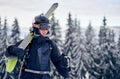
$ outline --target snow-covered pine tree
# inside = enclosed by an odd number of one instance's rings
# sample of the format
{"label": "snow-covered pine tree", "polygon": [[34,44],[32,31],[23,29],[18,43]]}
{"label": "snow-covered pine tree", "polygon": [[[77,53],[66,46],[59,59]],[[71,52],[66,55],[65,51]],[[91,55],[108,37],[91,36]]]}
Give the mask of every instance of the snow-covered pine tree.
{"label": "snow-covered pine tree", "polygon": [[[89,22],[88,28],[87,28],[85,33],[86,41],[86,45],[93,44],[94,44],[95,37],[95,33],[91,24],[91,22]],[[90,49],[89,48],[89,50],[90,50]]]}
{"label": "snow-covered pine tree", "polygon": [[[9,37],[9,42],[7,42],[11,45],[12,44],[18,43],[16,42],[20,41],[20,28],[17,18],[15,18],[13,23],[12,26],[11,35]],[[16,67],[12,73],[7,73],[6,71],[6,76],[3,78],[8,79],[17,79],[18,77],[19,69],[21,60],[20,62],[20,59]]]}
{"label": "snow-covered pine tree", "polygon": [[4,44],[3,48],[4,52],[6,52],[7,44],[7,32],[8,30],[7,25],[7,21],[6,16],[4,20],[3,31],[3,42]]}
{"label": "snow-covered pine tree", "polygon": [[[62,41],[61,28],[59,24],[59,21],[57,20],[56,19],[53,13],[52,16],[52,17],[50,21],[51,26],[50,31],[50,37],[57,45],[61,52],[62,52],[63,45]],[[60,79],[63,78],[59,75],[61,74],[58,74],[58,73],[54,67],[55,66],[52,66],[53,76],[52,74],[52,79]]]}
{"label": "snow-covered pine tree", "polygon": [[75,17],[75,20],[72,19],[71,14],[72,13],[69,13],[68,18],[67,28],[65,38],[64,49],[64,53],[70,57],[71,61],[70,65],[71,67],[71,74],[72,72],[71,77],[70,79],[81,79],[81,68],[82,70],[81,66],[82,68],[81,64],[82,65],[81,61],[82,47],[82,38],[81,40],[82,36],[81,33],[80,24]]}
{"label": "snow-covered pine tree", "polygon": [[116,76],[115,75],[116,72],[114,72],[115,67],[116,63],[116,56],[115,58],[116,51],[114,38],[114,34],[107,26],[106,28],[107,23],[106,25],[106,19],[104,16],[103,22],[104,26],[101,26],[100,32],[99,35],[99,50],[101,58],[99,59],[100,63],[97,68],[98,69],[102,70],[101,71],[102,78],[109,79],[115,79]]}
{"label": "snow-covered pine tree", "polygon": [[14,23],[13,23],[11,32],[12,32],[9,38],[9,44],[14,44],[19,41],[20,41],[20,28],[17,18],[15,18]]}
{"label": "snow-covered pine tree", "polygon": [[[64,54],[70,57],[73,62],[72,58],[74,57],[71,56],[73,52],[74,48],[73,45],[74,41],[73,43],[74,35],[75,34],[73,34],[75,30],[74,28],[73,21],[71,15],[71,13],[69,13],[67,21],[67,25],[65,33],[65,37],[64,50],[63,49]],[[74,65],[71,64],[73,63],[69,64],[73,66],[72,70],[74,70],[75,66],[74,68]],[[72,71],[73,75],[74,78],[74,71]],[[71,77],[71,79],[72,79],[72,78]]]}
{"label": "snow-covered pine tree", "polygon": [[83,38],[80,26],[80,21],[76,20],[78,19],[76,17],[74,21],[73,19],[73,30],[74,28],[73,32],[75,33],[72,33],[73,35],[72,34],[73,38],[73,44],[72,42],[73,49],[71,55],[72,60],[71,63],[72,67],[73,65],[72,71],[72,75],[73,77],[71,78],[76,79],[82,79],[82,72],[81,72],[83,67],[83,63],[81,59],[82,59],[82,53],[84,52],[84,48],[83,43],[84,45],[83,40]]}
{"label": "snow-covered pine tree", "polygon": [[50,21],[51,26],[50,31],[51,36],[50,37],[57,45],[62,52],[62,50],[61,49],[63,45],[62,41],[61,28],[59,24],[59,21],[57,20],[56,19],[53,13],[52,16],[52,17]]}
{"label": "snow-covered pine tree", "polygon": [[[120,67],[120,33],[119,36],[117,43],[117,56],[118,56],[116,60],[116,64],[119,65],[117,67]],[[120,73],[120,69],[118,68],[117,68],[117,72]],[[118,77],[119,79],[120,77],[119,73],[118,75],[117,73]]]}
{"label": "snow-covered pine tree", "polygon": [[[107,55],[108,55],[107,48],[106,47],[108,47],[107,42],[108,42],[108,36],[109,36],[109,29],[107,28],[107,26],[106,26],[107,24],[106,24],[106,18],[104,17],[104,19],[103,19],[103,26],[100,27],[99,36],[98,37],[100,38],[98,40],[99,41],[99,45],[98,45],[98,53],[99,55],[97,55],[99,57],[96,60],[97,63],[95,64],[96,69],[98,69],[99,72],[98,73],[100,74],[98,76],[95,75],[96,76],[96,79],[98,79],[98,78],[105,78],[105,76],[102,76],[102,74],[104,74],[106,71],[108,66],[108,62],[106,62],[107,60],[106,59],[107,59]],[[105,70],[103,71],[103,70]],[[105,72],[104,71],[105,71]]]}
{"label": "snow-covered pine tree", "polygon": [[110,30],[109,37],[109,45],[108,43],[109,47],[108,49],[109,57],[110,70],[111,74],[110,72],[111,78],[112,79],[116,79],[120,78],[119,72],[120,72],[119,68],[120,64],[119,63],[120,59],[119,58],[119,53],[118,53],[116,44],[115,39],[115,34],[113,30]]}
{"label": "snow-covered pine tree", "polygon": [[117,45],[117,50],[119,54],[120,52],[120,33],[119,35]]}
{"label": "snow-covered pine tree", "polygon": [[71,13],[69,13],[67,21],[68,21],[66,29],[67,28],[66,32],[65,30],[65,38],[64,49],[64,53],[69,56],[70,56],[71,53],[73,48],[72,46],[73,40],[73,34],[74,30],[73,25],[73,21],[71,15]]}
{"label": "snow-covered pine tree", "polygon": [[[96,59],[96,52],[95,52],[95,48],[96,48],[95,32],[91,24],[91,22],[89,22],[88,28],[86,29],[86,31],[85,31],[85,37],[86,39],[85,39],[85,48],[86,48],[86,52],[84,54],[85,57],[83,58],[84,59],[84,65],[86,69],[89,74],[92,77],[92,75],[96,75],[97,76],[98,75],[98,71],[96,70],[96,68],[94,64],[96,64],[95,59]],[[96,72],[97,71],[97,72]]]}
{"label": "snow-covered pine tree", "polygon": [[2,26],[1,21],[1,17],[0,19],[0,79],[4,79],[3,78],[5,74],[5,55],[4,55],[6,51],[7,45],[7,19],[5,17],[4,22],[4,24]]}
{"label": "snow-covered pine tree", "polygon": [[[103,26],[101,26],[99,34],[99,48],[100,56],[101,56],[99,60],[100,62],[99,63],[101,64],[98,65],[98,69],[102,70],[101,71],[101,75],[104,74],[105,75],[108,65],[109,66],[107,58],[108,58],[108,55],[107,48],[108,47],[107,42],[108,42],[107,37],[109,33],[109,31],[107,27]],[[105,78],[105,76],[101,76],[101,78]],[[103,72],[103,70],[104,70],[104,71]]]}
{"label": "snow-covered pine tree", "polygon": [[3,29],[2,31],[3,26],[1,22],[1,16],[0,19],[0,79],[4,78],[3,77],[5,66],[4,68],[5,64],[5,61],[4,63],[3,56],[4,52],[3,47],[4,43],[3,42]]}
{"label": "snow-covered pine tree", "polygon": [[2,48],[3,48],[2,42],[3,44],[2,40],[3,36],[1,35],[3,34],[2,31],[3,33],[1,21],[1,16],[0,18],[0,56],[3,52]]}

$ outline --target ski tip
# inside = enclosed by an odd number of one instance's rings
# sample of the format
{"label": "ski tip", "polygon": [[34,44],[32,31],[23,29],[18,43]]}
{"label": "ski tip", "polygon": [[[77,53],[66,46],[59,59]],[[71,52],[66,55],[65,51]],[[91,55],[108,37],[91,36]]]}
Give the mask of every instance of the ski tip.
{"label": "ski tip", "polygon": [[58,6],[58,3],[54,3],[53,5]]}

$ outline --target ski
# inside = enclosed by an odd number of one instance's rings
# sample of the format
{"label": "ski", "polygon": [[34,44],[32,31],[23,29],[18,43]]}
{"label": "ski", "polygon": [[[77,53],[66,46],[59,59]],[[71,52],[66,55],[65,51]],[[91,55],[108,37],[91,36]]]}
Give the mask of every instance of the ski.
{"label": "ski", "polygon": [[48,19],[57,7],[58,7],[58,3],[54,3],[51,7],[46,13],[45,15]]}
{"label": "ski", "polygon": [[[6,71],[10,73],[11,72],[13,71],[17,63],[18,59],[18,57],[11,57],[13,58],[8,58],[8,60],[6,64]],[[24,49],[25,51],[26,48],[32,40],[34,36],[34,33],[32,32],[30,32],[20,44],[18,47]],[[49,18],[51,15],[55,10],[58,6],[58,3],[54,3],[47,12],[46,11],[45,17]]]}

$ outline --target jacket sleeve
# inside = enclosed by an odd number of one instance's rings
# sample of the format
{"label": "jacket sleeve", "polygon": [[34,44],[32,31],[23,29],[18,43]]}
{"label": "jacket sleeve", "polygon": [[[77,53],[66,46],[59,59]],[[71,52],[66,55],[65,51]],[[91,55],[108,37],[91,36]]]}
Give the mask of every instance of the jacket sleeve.
{"label": "jacket sleeve", "polygon": [[53,41],[52,46],[51,59],[51,60],[55,66],[57,70],[62,76],[66,78],[69,77],[69,73],[70,69],[66,67],[61,66],[63,65],[62,62],[62,54],[61,56],[59,50],[57,46]]}
{"label": "jacket sleeve", "polygon": [[25,52],[26,51],[20,48],[18,48],[18,45],[23,41],[21,41],[19,42],[14,45],[12,45],[7,48],[7,52],[6,55],[9,56],[16,56],[21,59],[24,55]]}

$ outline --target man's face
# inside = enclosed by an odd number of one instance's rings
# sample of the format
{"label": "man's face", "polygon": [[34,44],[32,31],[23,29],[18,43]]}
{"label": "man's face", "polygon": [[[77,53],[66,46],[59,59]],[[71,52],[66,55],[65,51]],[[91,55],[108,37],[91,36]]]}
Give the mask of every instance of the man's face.
{"label": "man's face", "polygon": [[48,31],[48,29],[39,29],[39,26],[41,25],[37,24],[32,25],[40,30],[39,31],[39,33],[43,36],[47,35]]}
{"label": "man's face", "polygon": [[43,36],[47,35],[48,31],[46,28],[45,30],[39,29],[40,34]]}

